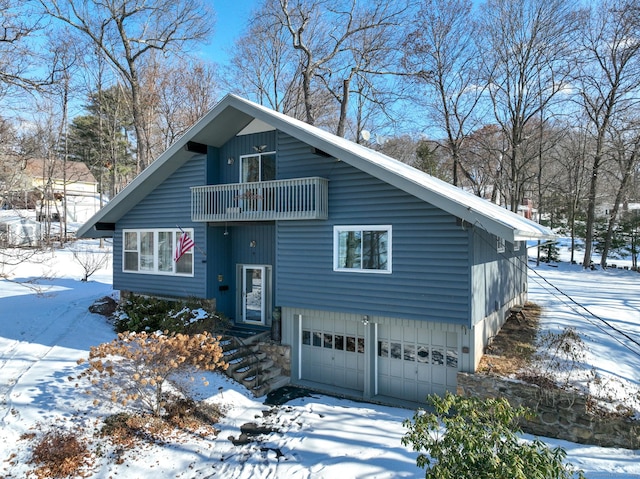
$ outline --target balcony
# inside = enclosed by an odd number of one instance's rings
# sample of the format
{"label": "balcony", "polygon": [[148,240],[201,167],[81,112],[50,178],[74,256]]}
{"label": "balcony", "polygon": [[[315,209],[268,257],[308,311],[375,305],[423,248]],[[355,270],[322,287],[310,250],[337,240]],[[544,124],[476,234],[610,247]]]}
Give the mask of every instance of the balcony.
{"label": "balcony", "polygon": [[278,220],[291,220],[328,219],[328,180],[320,177],[311,177],[250,183],[225,184],[191,187],[191,217],[193,222],[263,221]]}

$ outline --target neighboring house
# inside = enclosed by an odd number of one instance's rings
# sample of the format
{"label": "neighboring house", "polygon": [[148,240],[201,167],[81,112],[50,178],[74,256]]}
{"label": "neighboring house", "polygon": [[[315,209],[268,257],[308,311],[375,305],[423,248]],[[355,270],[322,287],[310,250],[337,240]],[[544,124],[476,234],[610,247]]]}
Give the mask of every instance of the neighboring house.
{"label": "neighboring house", "polygon": [[40,245],[42,238],[42,228],[40,223],[31,218],[26,215],[21,215],[16,211],[0,211],[0,247],[34,247]]}
{"label": "neighboring house", "polygon": [[[114,288],[149,295],[209,298],[235,323],[270,327],[274,309],[281,311],[282,343],[291,347],[291,382],[337,389],[367,399],[384,396],[422,402],[427,394],[455,390],[457,371],[474,372],[488,340],[498,332],[510,307],[527,300],[527,240],[552,237],[548,229],[384,155],[238,97],[229,94],[77,232],[84,237],[114,236]],[[171,258],[181,228],[191,234],[197,246],[175,264]]]}
{"label": "neighboring house", "polygon": [[84,223],[100,209],[100,201],[96,179],[84,162],[68,161],[63,166],[63,162],[59,160],[53,162],[43,159],[30,159],[25,161],[23,174],[29,181],[31,188],[40,192],[41,198],[37,205],[30,205],[36,208],[40,215],[51,215],[53,220],[59,220],[59,216],[64,210],[64,202],[66,198],[66,208],[67,222],[73,222]]}
{"label": "neighboring house", "polygon": [[[604,202],[596,205],[595,211],[596,217],[601,218],[609,218],[614,206],[612,203],[608,203]],[[624,203],[619,205],[618,214],[618,219],[623,213],[636,212],[640,215],[640,203]]]}

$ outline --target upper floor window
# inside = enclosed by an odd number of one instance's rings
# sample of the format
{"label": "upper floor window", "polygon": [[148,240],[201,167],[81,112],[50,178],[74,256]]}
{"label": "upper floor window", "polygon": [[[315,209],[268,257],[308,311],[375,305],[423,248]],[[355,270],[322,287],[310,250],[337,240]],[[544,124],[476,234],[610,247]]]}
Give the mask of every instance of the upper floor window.
{"label": "upper floor window", "polygon": [[276,156],[275,152],[268,152],[251,155],[241,156],[240,159],[240,178],[243,183],[275,180],[276,174]]}
{"label": "upper floor window", "polygon": [[[178,229],[145,229],[141,230],[123,230],[123,271],[147,274],[159,274],[193,276],[193,248],[183,254],[178,261],[174,261],[174,255],[177,243],[182,232]],[[187,229],[183,231],[193,239],[193,229]]]}
{"label": "upper floor window", "polygon": [[334,226],[334,271],[391,273],[391,251],[392,229],[390,225],[384,226]]}
{"label": "upper floor window", "polygon": [[505,239],[500,237],[496,236],[496,248],[498,253],[504,253],[506,249]]}

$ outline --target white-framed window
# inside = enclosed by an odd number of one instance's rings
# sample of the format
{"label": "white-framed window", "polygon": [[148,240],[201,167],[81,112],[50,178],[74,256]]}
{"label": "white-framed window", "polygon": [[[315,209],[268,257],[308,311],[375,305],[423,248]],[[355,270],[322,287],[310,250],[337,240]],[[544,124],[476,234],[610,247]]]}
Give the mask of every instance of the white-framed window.
{"label": "white-framed window", "polygon": [[349,272],[382,273],[392,273],[392,227],[388,225],[363,226],[351,225],[335,225],[334,230],[334,271]]}
{"label": "white-framed window", "polygon": [[[122,266],[124,272],[147,274],[158,274],[188,276],[193,276],[193,248],[183,254],[177,263],[173,260],[177,243],[182,232],[179,228],[170,229],[129,229],[123,230],[123,251]],[[191,228],[182,230],[192,238],[194,234]]]}
{"label": "white-framed window", "polygon": [[519,251],[520,249],[520,241],[515,241],[514,244],[514,251]]}
{"label": "white-framed window", "polygon": [[505,239],[500,237],[496,236],[496,248],[498,253],[503,253],[507,250],[506,249]]}

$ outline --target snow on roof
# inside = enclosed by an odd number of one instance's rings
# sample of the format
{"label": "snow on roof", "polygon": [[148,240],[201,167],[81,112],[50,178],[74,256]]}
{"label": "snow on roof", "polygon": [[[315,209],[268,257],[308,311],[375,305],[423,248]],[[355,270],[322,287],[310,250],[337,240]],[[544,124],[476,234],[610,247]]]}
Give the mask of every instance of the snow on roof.
{"label": "snow on roof", "polygon": [[[388,173],[380,178],[393,184],[393,175],[402,180],[397,186],[415,194],[416,188],[410,188],[411,184],[425,192],[416,195],[476,226],[486,230],[510,241],[552,238],[556,236],[549,229],[485,199],[476,196],[391,157],[293,118],[235,96],[238,101],[243,102],[271,116],[277,116],[281,120],[316,137],[327,144],[335,145],[346,153],[348,152],[367,161]],[[493,228],[487,222],[495,222],[504,228]],[[513,232],[513,236],[504,232],[505,227]],[[350,162],[342,154],[335,157]]]}
{"label": "snow on roof", "polygon": [[399,188],[473,225],[512,242],[521,240],[554,238],[553,233],[549,229],[486,200],[473,195],[388,156],[263,106],[229,93],[127,187],[78,231],[79,236],[104,235],[108,233],[95,231],[95,225],[101,222],[113,223],[121,217],[135,204],[191,157],[186,151],[187,144],[192,141],[218,147],[243,130],[253,121],[257,120],[304,142],[379,179]]}

